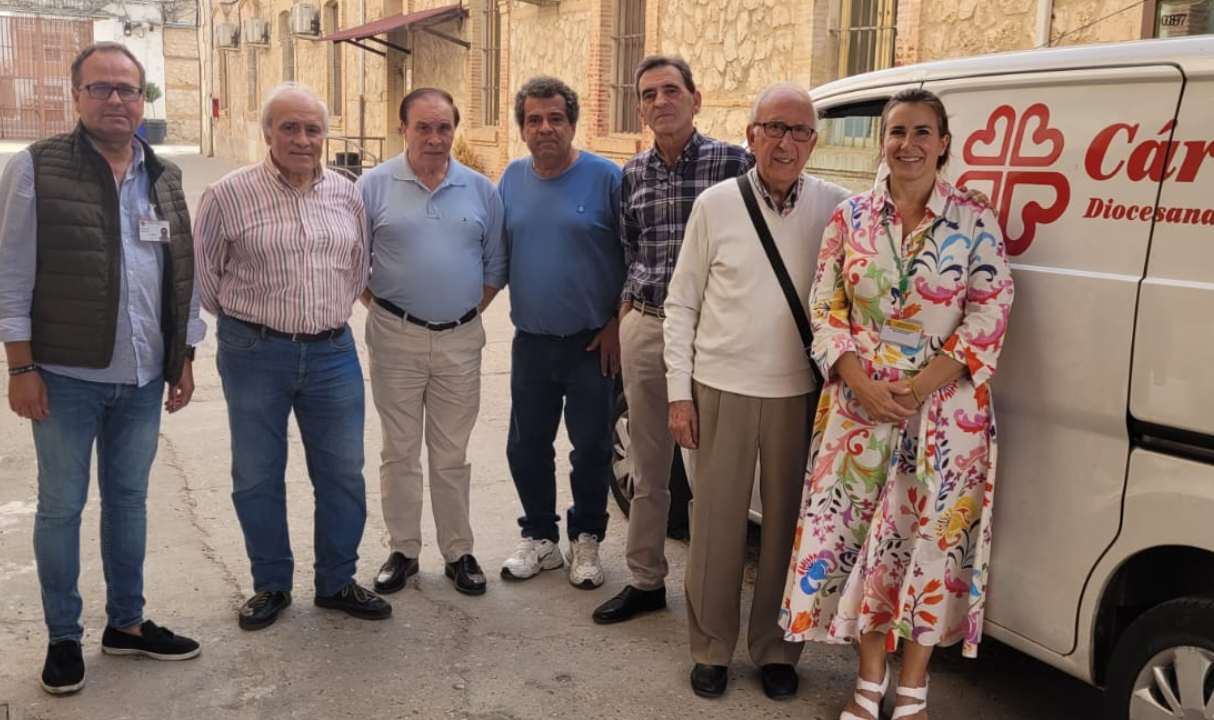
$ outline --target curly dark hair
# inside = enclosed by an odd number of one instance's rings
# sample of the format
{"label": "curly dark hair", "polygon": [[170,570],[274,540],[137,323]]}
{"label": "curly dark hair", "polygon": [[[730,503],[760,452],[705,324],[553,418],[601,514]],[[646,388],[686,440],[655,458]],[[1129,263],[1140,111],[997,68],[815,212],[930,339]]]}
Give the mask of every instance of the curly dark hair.
{"label": "curly dark hair", "polygon": [[530,79],[520,88],[515,97],[515,117],[519,127],[523,127],[525,118],[524,105],[527,98],[540,98],[545,99],[559,96],[563,98],[565,102],[566,117],[571,125],[576,125],[579,113],[579,103],[577,93],[565,83],[557,78],[549,76],[537,76]]}

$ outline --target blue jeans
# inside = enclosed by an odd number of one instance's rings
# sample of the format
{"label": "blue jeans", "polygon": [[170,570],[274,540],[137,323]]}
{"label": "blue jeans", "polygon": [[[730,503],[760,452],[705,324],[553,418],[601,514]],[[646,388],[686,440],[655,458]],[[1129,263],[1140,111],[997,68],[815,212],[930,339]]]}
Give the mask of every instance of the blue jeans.
{"label": "blue jeans", "polygon": [[143,623],[143,567],[146,545],[146,500],[149,472],[156,453],[165,383],[160,378],[143,386],[88,382],[43,371],[51,415],[45,420],[33,422],[33,434],[38,463],[38,501],[34,532],[34,547],[46,623],[51,641],[67,639],[80,641],[84,633],[80,622],[82,603],[77,587],[80,565],[80,519],[88,494],[92,449],[95,440],[98,459],[98,481],[101,499],[100,530],[101,557],[107,589],[106,613],[109,626],[123,628]]}
{"label": "blue jeans", "polygon": [[509,466],[525,514],[518,519],[524,537],[558,541],[554,442],[563,410],[568,434],[572,444],[570,482],[574,503],[567,513],[567,533],[572,540],[584,532],[603,540],[608,522],[606,506],[611,474],[615,381],[601,373],[599,351],[585,351],[597,331],[589,331],[567,337],[546,336],[517,331],[512,346],[511,393],[512,404],[507,449]]}
{"label": "blue jeans", "polygon": [[364,383],[352,333],[347,325],[337,338],[313,342],[298,342],[267,336],[231,317],[221,316],[218,323],[218,368],[228,406],[232,451],[233,499],[251,564],[254,592],[292,590],[294,563],[288,532],[285,480],[288,418],[293,410],[301,436],[314,495],[314,582],[317,595],[334,595],[353,580],[366,518],[365,488],[363,475]]}

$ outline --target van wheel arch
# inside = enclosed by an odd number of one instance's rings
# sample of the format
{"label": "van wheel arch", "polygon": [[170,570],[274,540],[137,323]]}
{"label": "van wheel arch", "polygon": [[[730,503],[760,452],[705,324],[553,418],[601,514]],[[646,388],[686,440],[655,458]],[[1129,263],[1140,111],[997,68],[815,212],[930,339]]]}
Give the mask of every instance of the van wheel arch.
{"label": "van wheel arch", "polygon": [[1132,623],[1116,644],[1109,665],[1103,717],[1107,720],[1133,720],[1190,716],[1195,712],[1206,718],[1214,698],[1214,597],[1195,596],[1170,600],[1144,613]]}
{"label": "van wheel arch", "polygon": [[1098,685],[1106,685],[1114,651],[1125,634],[1138,619],[1151,610],[1172,600],[1195,596],[1214,597],[1214,552],[1187,546],[1159,546],[1143,550],[1126,559],[1114,573],[1103,593],[1093,630],[1092,657],[1094,682]]}

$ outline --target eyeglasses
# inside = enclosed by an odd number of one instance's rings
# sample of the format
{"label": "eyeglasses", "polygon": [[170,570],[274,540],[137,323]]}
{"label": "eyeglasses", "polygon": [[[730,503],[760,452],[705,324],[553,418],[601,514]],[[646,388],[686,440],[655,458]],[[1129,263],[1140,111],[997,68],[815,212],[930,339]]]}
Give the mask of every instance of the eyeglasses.
{"label": "eyeglasses", "polygon": [[93,100],[108,100],[115,91],[122,102],[130,102],[143,96],[144,89],[128,85],[115,85],[105,82],[89,83],[79,89],[84,90]]}
{"label": "eyeglasses", "polygon": [[771,139],[782,139],[787,133],[791,133],[794,141],[801,142],[806,142],[813,138],[816,134],[816,129],[808,125],[799,124],[797,125],[788,125],[779,121],[771,121],[773,122],[754,123],[763,129],[765,136]]}

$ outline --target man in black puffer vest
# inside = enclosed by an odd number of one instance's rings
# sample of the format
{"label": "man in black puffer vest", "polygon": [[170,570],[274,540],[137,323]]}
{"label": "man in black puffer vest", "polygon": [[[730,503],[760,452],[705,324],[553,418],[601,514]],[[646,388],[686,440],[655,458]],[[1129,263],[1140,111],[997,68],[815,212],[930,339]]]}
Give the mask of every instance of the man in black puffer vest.
{"label": "man in black puffer vest", "polygon": [[84,685],[82,601],[78,591],[80,518],[88,493],[92,447],[96,443],[101,501],[101,553],[107,588],[107,625],[102,638],[103,653],[177,660],[198,656],[199,645],[144,618],[143,573],[146,539],[146,500],[149,472],[156,452],[162,398],[169,413],[187,405],[194,389],[191,366],[193,347],[206,334],[193,284],[193,242],[179,168],[157,157],[134,133],[143,117],[145,73],[137,59],[119,43],[99,43],[84,49],[72,64],[71,77],[79,123],[73,132],[36,142],[9,162],[0,181],[0,335],[7,355],[10,409],[32,422],[38,466],[38,500],[33,543],[50,642],[40,684],[50,694],[71,694]]}

